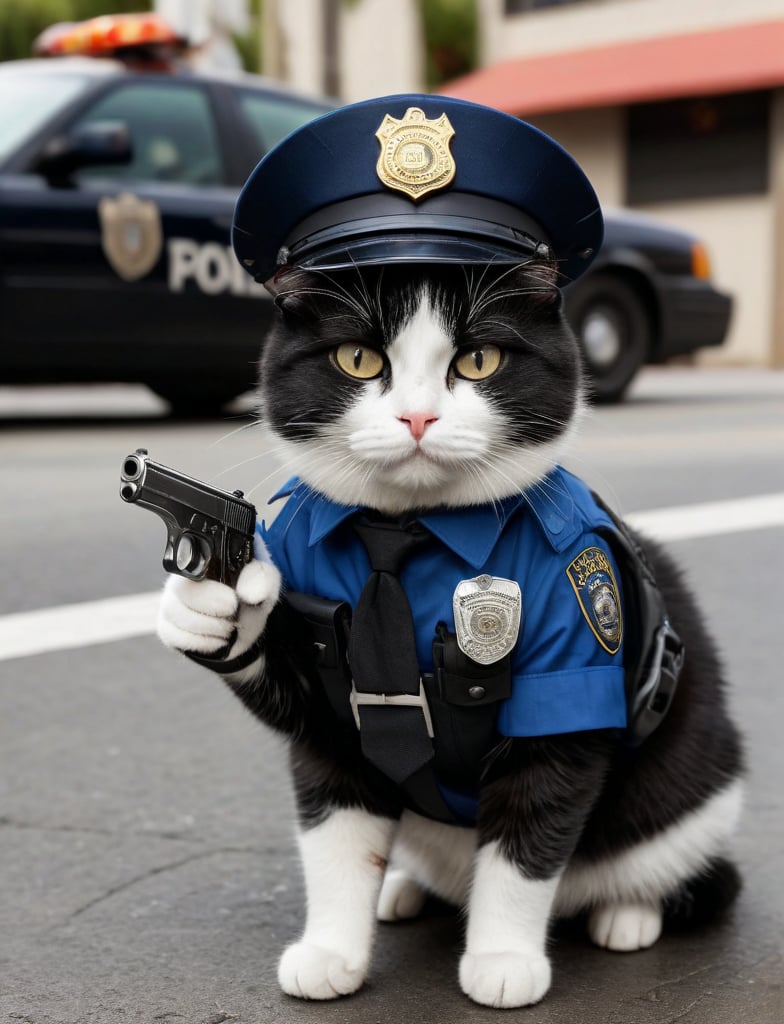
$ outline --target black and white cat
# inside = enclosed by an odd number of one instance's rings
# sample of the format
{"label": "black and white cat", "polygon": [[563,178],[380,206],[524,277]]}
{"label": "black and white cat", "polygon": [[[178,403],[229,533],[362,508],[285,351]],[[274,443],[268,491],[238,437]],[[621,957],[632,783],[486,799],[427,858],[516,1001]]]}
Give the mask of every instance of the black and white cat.
{"label": "black and white cat", "polygon": [[[482,771],[477,827],[445,825],[415,814],[363,759],[358,740],[337,729],[315,694],[276,660],[273,640],[251,665],[224,678],[254,714],[289,737],[307,896],[307,919],[302,937],[282,954],[278,981],[288,994],[324,1000],[358,990],[368,973],[376,921],[415,917],[429,891],[467,909],[466,945],[459,968],[460,987],[476,1002],[497,1007],[523,1006],[541,999],[551,984],[546,938],[553,917],[586,911],[591,940],[612,950],[635,950],[654,944],[668,915],[703,919],[731,901],[739,882],[725,851],[740,813],[743,763],[740,739],[726,712],[723,679],[714,647],[674,565],[653,545],[646,545],[675,626],[688,651],[675,701],[663,724],[638,748],[629,747],[619,729],[601,729],[531,737],[498,737]],[[583,408],[579,352],[562,314],[552,263],[533,261],[516,267],[392,266],[326,273],[286,272],[276,284],[277,323],[264,343],[261,364],[261,411],[284,462],[305,484],[338,505],[367,507],[389,516],[491,504],[540,488],[570,449]],[[158,628],[163,642],[180,650],[232,658],[249,649],[262,632],[282,586],[280,572],[260,551],[241,575],[236,592],[215,582],[166,581]]]}

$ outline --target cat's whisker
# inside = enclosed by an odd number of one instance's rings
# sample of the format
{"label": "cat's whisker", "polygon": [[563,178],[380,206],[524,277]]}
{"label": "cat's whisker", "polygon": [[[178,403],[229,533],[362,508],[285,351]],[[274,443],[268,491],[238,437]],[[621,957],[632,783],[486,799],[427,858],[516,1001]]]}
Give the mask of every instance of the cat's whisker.
{"label": "cat's whisker", "polygon": [[304,415],[285,420],[282,425],[286,427],[291,427],[295,426],[300,427],[309,427],[317,429],[324,426],[324,421],[307,419]]}
{"label": "cat's whisker", "polygon": [[287,524],[284,535],[287,535],[301,511],[308,504],[308,493],[305,491],[297,504],[296,508],[291,514],[289,522]]}
{"label": "cat's whisker", "polygon": [[537,492],[557,510],[561,507],[551,495],[554,494],[567,499],[570,504],[574,502],[571,496],[564,488],[556,486],[552,480],[548,480],[546,477],[531,485],[531,490]]}
{"label": "cat's whisker", "polygon": [[241,433],[246,430],[258,427],[263,423],[262,418],[254,418],[248,423],[244,423],[240,426],[216,439],[207,446],[207,450],[209,450]]}
{"label": "cat's whisker", "polygon": [[270,456],[270,449],[266,449],[239,461],[230,466],[225,467],[213,475],[212,479],[217,480],[250,463]]}
{"label": "cat's whisker", "polygon": [[472,461],[466,460],[462,465],[462,469],[469,477],[472,483],[474,500],[470,503],[477,505],[487,503],[491,504],[495,513],[497,519],[500,525],[501,520],[500,507],[500,502],[492,492],[488,485],[488,481],[483,476],[480,471],[478,466]]}
{"label": "cat's whisker", "polygon": [[372,327],[372,319],[357,299],[353,296],[341,285],[325,274],[325,272],[321,272],[332,285],[334,289],[324,288],[318,288],[314,286],[296,287],[296,282],[291,282],[291,287],[287,289],[281,288],[278,294],[283,297],[294,294],[298,297],[323,297],[335,302],[342,303],[352,310],[359,322]]}
{"label": "cat's whisker", "polygon": [[372,320],[373,305],[371,297],[368,291],[366,283],[361,271],[356,263],[352,254],[350,254],[352,264],[354,268],[358,285],[366,304],[366,306],[370,319]]}
{"label": "cat's whisker", "polygon": [[498,287],[501,282],[512,273],[519,272],[525,265],[525,263],[510,265],[499,277],[494,280],[490,281],[483,291],[477,294],[486,271],[489,267],[485,268],[477,285],[477,290],[473,297],[473,301],[468,313],[468,321],[472,319],[478,306],[493,289]]}
{"label": "cat's whisker", "polygon": [[518,329],[509,323],[493,320],[485,320],[484,323],[489,326],[496,326],[502,331],[509,331],[519,338],[525,347],[540,351],[542,346],[537,344],[529,337],[524,336]]}
{"label": "cat's whisker", "polygon": [[[530,262],[512,265],[497,279],[489,284],[479,295],[474,297],[469,309],[468,320],[471,324],[487,306],[498,303],[510,298],[532,294],[538,294],[553,287],[550,266]],[[501,281],[515,273],[524,274],[527,282],[532,282],[526,285],[522,284],[515,288],[508,288],[497,290]]]}
{"label": "cat's whisker", "polygon": [[352,308],[356,311],[361,320],[365,323],[372,324],[372,317],[369,304],[364,308],[358,298],[368,297],[364,283],[361,279],[361,275],[357,275],[362,290],[359,297],[353,294],[332,275],[324,271],[319,271],[323,278],[331,285],[334,290],[331,294],[335,297],[341,296],[343,300]]}
{"label": "cat's whisker", "polygon": [[[265,483],[270,479],[280,473],[290,472],[288,468],[284,465],[279,465],[264,477],[255,483],[251,488],[246,491],[246,497],[250,497]],[[276,447],[265,450],[262,454],[263,457],[269,457],[281,454],[289,454],[291,450],[291,442],[286,441]],[[318,462],[321,452],[328,449],[328,445],[321,445],[313,454],[313,460]],[[303,460],[302,466],[304,470],[308,460]]]}

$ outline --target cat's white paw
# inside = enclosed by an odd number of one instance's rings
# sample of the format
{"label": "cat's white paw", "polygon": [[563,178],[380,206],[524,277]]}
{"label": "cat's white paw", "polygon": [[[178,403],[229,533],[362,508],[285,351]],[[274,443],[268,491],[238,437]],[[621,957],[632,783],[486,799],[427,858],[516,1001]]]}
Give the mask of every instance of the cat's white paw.
{"label": "cat's white paw", "polygon": [[389,922],[414,918],[420,913],[427,895],[420,885],[403,870],[398,868],[393,868],[386,871],[379,897],[377,909],[377,920]]}
{"label": "cat's white paw", "polygon": [[243,569],[237,581],[236,593],[240,603],[236,623],[236,639],[228,656],[236,657],[252,646],[263,631],[270,613],[279,597],[281,588],[281,575],[277,568],[269,561],[252,560]]}
{"label": "cat's white paw", "polygon": [[192,581],[176,575],[167,577],[160,602],[157,624],[158,635],[164,644],[175,649],[211,656],[223,650],[227,657],[235,657],[249,648],[263,631],[268,615],[278,598],[281,584],[280,573],[271,562],[253,560],[244,567],[238,579],[236,591],[224,584],[210,580]]}
{"label": "cat's white paw", "polygon": [[281,585],[281,575],[271,561],[260,561],[254,559],[244,566],[239,576],[236,587],[236,594],[242,604],[255,607],[263,605],[271,606],[276,602],[279,596]]}
{"label": "cat's white paw", "polygon": [[322,948],[307,942],[302,941],[289,946],[282,955],[278,969],[278,979],[281,989],[289,995],[304,999],[327,1000],[350,994],[359,989],[366,977],[368,966],[367,958],[349,959],[342,953]]}
{"label": "cat's white paw", "polygon": [[530,955],[514,953],[487,953],[478,955],[465,953],[461,959],[459,977],[462,991],[477,1003],[498,1008],[511,1008],[529,1005],[538,1002],[547,992],[551,983],[551,968],[548,958],[542,954]]}
{"label": "cat's white paw", "polygon": [[157,632],[163,644],[181,651],[192,651],[200,654],[211,655],[226,647],[232,638],[236,627],[235,619],[239,603],[235,592],[229,587],[216,581],[206,580],[195,582],[173,574],[166,579],[158,611]]}
{"label": "cat's white paw", "polygon": [[662,928],[662,916],[660,908],[646,904],[610,904],[594,908],[589,917],[588,928],[591,939],[597,945],[614,951],[627,952],[647,948],[654,944],[660,936]]}

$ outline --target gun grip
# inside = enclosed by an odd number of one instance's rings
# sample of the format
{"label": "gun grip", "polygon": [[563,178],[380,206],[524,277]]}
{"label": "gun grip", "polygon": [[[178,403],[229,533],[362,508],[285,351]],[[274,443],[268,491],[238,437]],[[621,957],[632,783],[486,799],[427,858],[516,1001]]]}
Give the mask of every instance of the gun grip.
{"label": "gun grip", "polygon": [[163,560],[163,566],[166,571],[193,580],[201,580],[207,576],[214,553],[212,544],[206,537],[190,531],[174,531],[169,529]]}

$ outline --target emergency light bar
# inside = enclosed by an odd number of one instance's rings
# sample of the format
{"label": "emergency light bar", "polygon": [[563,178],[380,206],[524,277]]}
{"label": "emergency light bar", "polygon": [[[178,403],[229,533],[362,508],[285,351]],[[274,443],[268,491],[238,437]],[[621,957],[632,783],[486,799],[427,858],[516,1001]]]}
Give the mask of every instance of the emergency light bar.
{"label": "emergency light bar", "polygon": [[167,22],[154,12],[103,16],[76,23],[58,23],[47,28],[33,41],[33,53],[37,56],[71,56],[75,55],[96,57],[123,56],[123,51],[139,52],[169,47],[180,51],[186,47],[186,40],[175,32]]}

